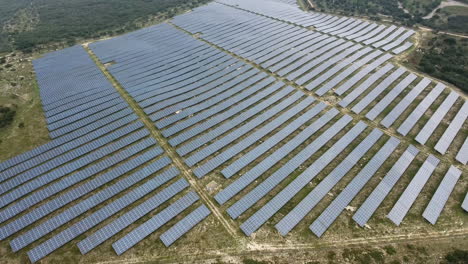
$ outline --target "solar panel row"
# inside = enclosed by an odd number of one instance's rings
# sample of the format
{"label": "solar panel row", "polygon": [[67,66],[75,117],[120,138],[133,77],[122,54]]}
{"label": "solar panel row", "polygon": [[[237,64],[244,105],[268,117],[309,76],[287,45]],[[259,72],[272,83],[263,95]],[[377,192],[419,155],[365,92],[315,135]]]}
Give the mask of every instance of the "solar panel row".
{"label": "solar panel row", "polygon": [[245,154],[227,167],[222,170],[222,174],[227,178],[229,178],[238,172],[243,168],[254,161],[256,159],[277,144],[282,140],[290,135],[299,128],[312,118],[313,118],[318,114],[325,109],[326,106],[327,105],[321,102],[309,111],[302,115],[272,136],[256,147]]}
{"label": "solar panel row", "polygon": [[465,122],[468,117],[468,101],[465,101],[463,105],[454,118],[439,140],[434,148],[441,154],[445,154],[450,145],[453,141],[455,137]]}
{"label": "solar panel row", "polygon": [[425,125],[416,137],[415,140],[424,145],[445,116],[455,103],[459,97],[459,96],[456,92],[452,91],[445,99],[441,105],[438,108],[432,115]]}
{"label": "solar panel row", "polygon": [[[126,108],[126,104],[92,60],[84,49],[80,46],[73,46],[73,47],[47,54],[42,58],[35,60],[33,64],[36,74],[48,127],[51,132],[50,135],[55,138],[64,134],[69,131],[63,128],[83,119],[105,110],[110,107],[119,105],[120,109]],[[68,61],[64,59],[73,57],[73,60]],[[64,91],[63,87],[68,87]],[[57,79],[56,76],[62,76]]]}
{"label": "solar panel row", "polygon": [[[60,167],[56,170],[53,170],[33,179],[34,174],[22,174],[2,183],[0,186],[4,195],[2,195],[1,204],[6,205],[27,194],[47,184],[68,174],[78,170],[106,156],[123,148],[127,145],[136,142],[149,134],[146,130],[141,130],[137,132],[105,146],[92,154],[81,157]],[[4,193],[9,190],[12,190],[10,192]]]}
{"label": "solar panel row", "polygon": [[367,126],[362,122],[360,122],[349,131],[334,144],[323,154],[273,198],[269,201],[245,221],[241,226],[241,228],[245,234],[249,236],[254,232],[262,225],[292,198],[310,182],[336,157],[362,133]]}
{"label": "solar panel row", "polygon": [[79,243],[78,246],[82,254],[84,254],[102,243],[123,230],[136,221],[157,208],[170,199],[189,186],[188,182],[183,179],[172,184],[132,209],[98,230]]}
{"label": "solar panel row", "polygon": [[345,208],[354,198],[375,173],[377,172],[382,165],[388,158],[398,145],[400,142],[395,138],[390,138],[386,143],[373,157],[345,188],[309,227],[314,234],[319,237],[329,228]]}
{"label": "solar panel row", "polygon": [[324,146],[327,142],[342,130],[347,124],[351,122],[352,117],[345,115],[318,137],[314,141],[299,152],[280,168],[273,173],[268,178],[258,185],[246,195],[227,209],[228,214],[234,219],[238,217],[285,179],[288,175],[295,171],[298,167]]}
{"label": "solar panel row", "polygon": [[160,238],[163,243],[168,247],[204,219],[211,214],[210,210],[204,205],[202,205],[196,209],[161,235]]}
{"label": "solar panel row", "polygon": [[353,219],[362,227],[366,224],[397,182],[402,176],[414,159],[419,152],[417,148],[411,145],[410,145],[402,155],[398,159],[395,163],[372,192],[366,199],[353,216]]}
{"label": "solar panel row", "polygon": [[305,12],[289,5],[269,0],[264,0],[255,2],[243,0],[222,0],[218,2],[237,8],[238,8],[283,21],[306,27],[314,26],[316,30],[326,33],[356,40],[358,37],[363,35],[367,37],[361,37],[360,41],[374,37],[365,45],[381,40],[377,46],[378,47],[389,44],[383,48],[387,50],[398,46],[415,32],[401,27],[395,30],[397,27],[393,26],[387,27],[382,25],[375,31],[376,24],[371,24],[360,19],[348,18],[344,17],[340,18],[315,12]]}
{"label": "solar panel row", "polygon": [[[182,212],[197,201],[199,197],[196,193],[190,192],[157,214],[147,221],[130,232],[126,235],[115,242],[114,242],[112,246],[117,254],[120,255],[149,235],[154,232],[166,223]],[[82,253],[86,252],[89,248],[84,244],[85,239],[78,244],[78,245]]]}
{"label": "solar panel row", "polygon": [[439,162],[437,158],[431,155],[430,155],[423,164],[418,171],[406,188],[401,196],[389,213],[388,218],[397,225],[400,225],[403,219],[406,215],[411,207],[424,186],[429,179]]}
{"label": "solar panel row", "polygon": [[[308,126],[296,136],[290,140],[284,145],[263,160],[224,189],[214,196],[218,203],[223,204],[254,181],[278,162],[285,157],[301,144],[318,131],[339,113],[336,109],[331,109],[314,122]],[[328,130],[332,133],[333,130]],[[231,176],[225,175],[227,177]]]}
{"label": "solar panel row", "polygon": [[462,204],[462,208],[466,211],[468,212],[468,193],[465,197],[465,198]]}
{"label": "solar panel row", "polygon": [[366,138],[359,143],[360,144],[342,160],[339,165],[335,167],[331,173],[329,174],[304,198],[285,216],[275,225],[276,229],[284,236],[288,234],[332,189],[357,163],[377,141],[381,138],[383,134],[381,131],[374,129]]}
{"label": "solar panel row", "polygon": [[432,104],[443,91],[446,86],[440,83],[436,85],[436,86],[412,111],[411,113],[406,119],[399,127],[397,131],[403,135],[407,135],[413,127],[429,108]]}
{"label": "solar panel row", "polygon": [[[178,153],[183,156],[201,147],[212,140],[240,124],[259,113],[264,111],[276,102],[281,100],[291,93],[294,89],[290,87],[287,87],[266,100],[265,100],[234,118],[226,122],[207,133],[191,141],[177,149]],[[281,105],[267,111],[269,115],[264,115],[259,118],[256,118],[248,123],[229,133],[230,136],[238,137],[243,134],[238,133],[247,133],[250,129],[250,128],[262,123],[267,118],[278,113],[286,106]],[[303,94],[295,92],[290,96],[291,100],[298,100]],[[232,137],[224,137],[224,138],[232,140]]]}
{"label": "solar panel row", "polygon": [[[123,196],[101,208],[97,211],[86,217],[30,250],[27,253],[31,261],[34,262],[44,257],[86,231],[100,223],[108,218],[149,193],[176,176],[179,173],[177,169],[171,168]],[[36,232],[26,232],[30,236],[22,235],[11,242],[12,248],[16,249],[21,248],[30,243],[31,240],[36,239],[48,232],[53,228],[58,226],[52,224],[46,228],[43,224],[43,230],[32,229]],[[187,180],[180,179],[181,183],[182,182]]]}
{"label": "solar panel row", "polygon": [[461,174],[460,170],[453,166],[451,166],[447,172],[439,186],[430,201],[423,213],[423,217],[429,221],[430,223],[434,225],[439,217],[445,205]]}
{"label": "solar panel row", "polygon": [[[69,176],[67,176],[54,183],[43,188],[38,191],[31,194],[12,206],[6,208],[0,211],[0,221],[3,222],[11,218],[53,195],[62,191],[75,184],[88,179],[114,165],[120,164],[110,171],[98,176],[94,179],[85,183],[72,191],[71,200],[65,199],[61,199],[55,203],[55,207],[67,200],[70,202],[85,194],[114,178],[162,154],[162,149],[158,147],[152,148],[141,155],[136,155],[141,151],[155,144],[153,139],[148,138],[112,156]],[[124,161],[134,155],[134,160]],[[45,213],[50,211],[43,208],[41,211]],[[103,182],[101,179],[105,179]],[[111,177],[106,176],[111,175]],[[6,229],[11,230],[11,228]]]}

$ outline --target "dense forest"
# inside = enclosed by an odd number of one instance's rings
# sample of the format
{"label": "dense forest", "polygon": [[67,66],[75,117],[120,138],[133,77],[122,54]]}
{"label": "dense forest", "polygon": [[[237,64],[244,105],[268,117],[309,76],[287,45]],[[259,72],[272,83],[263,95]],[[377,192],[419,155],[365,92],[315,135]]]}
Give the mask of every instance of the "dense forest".
{"label": "dense forest", "polygon": [[148,19],[156,17],[163,19],[171,17],[181,10],[192,8],[209,0],[78,0],[1,0],[0,5],[0,42],[0,51],[5,51],[16,49],[28,52],[41,45],[57,42],[68,42],[71,46],[78,38],[93,38],[106,35],[113,35],[137,29],[143,25]]}
{"label": "dense forest", "polygon": [[458,38],[449,36],[435,35],[425,43],[424,42],[421,49],[417,50],[410,60],[418,69],[435,77],[451,83],[468,92],[468,38]]}
{"label": "dense forest", "polygon": [[[313,0],[319,10],[329,12],[345,15],[367,16],[374,20],[389,19],[396,23],[407,26],[411,26],[418,24],[442,31],[448,31],[458,33],[468,33],[468,7],[454,6],[446,7],[437,10],[436,14],[430,18],[425,17],[441,4],[441,0],[402,0],[398,1],[394,0]],[[468,4],[468,0],[459,0],[460,2]]]}
{"label": "dense forest", "polygon": [[[394,0],[314,0],[314,2],[320,10],[329,12],[338,13],[345,15],[350,15],[367,16],[375,20],[379,20],[383,17],[389,18],[404,25],[411,26],[417,23],[421,22],[424,11],[419,10],[426,10],[429,12],[434,7],[440,4],[440,0],[431,1],[426,5],[416,1],[407,0],[400,3]],[[414,10],[414,13],[413,13],[408,10]]]}

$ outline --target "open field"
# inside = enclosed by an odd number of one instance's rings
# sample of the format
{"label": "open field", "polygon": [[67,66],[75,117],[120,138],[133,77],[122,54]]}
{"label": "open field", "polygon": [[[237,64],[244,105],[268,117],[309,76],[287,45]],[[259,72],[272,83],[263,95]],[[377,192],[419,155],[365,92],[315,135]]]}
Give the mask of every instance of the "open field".
{"label": "open field", "polygon": [[[306,13],[287,0],[268,0],[260,5],[244,0],[221,0],[195,9],[165,22],[117,37],[75,46],[47,54],[33,61],[37,82],[24,87],[37,90],[31,97],[42,103],[42,141],[32,138],[40,148],[26,142],[17,152],[31,151],[0,163],[0,263],[36,262],[47,263],[69,262],[124,263],[158,262],[215,263],[437,263],[467,257],[468,213],[461,207],[467,192],[468,105],[466,93],[400,65],[421,42],[421,33],[408,28],[315,12]],[[39,107],[36,101],[26,101]]]}

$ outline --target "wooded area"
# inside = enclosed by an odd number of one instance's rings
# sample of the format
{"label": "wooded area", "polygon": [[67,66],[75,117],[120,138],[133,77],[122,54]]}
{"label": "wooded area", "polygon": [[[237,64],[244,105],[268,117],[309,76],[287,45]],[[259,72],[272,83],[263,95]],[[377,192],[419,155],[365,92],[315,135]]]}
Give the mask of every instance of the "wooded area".
{"label": "wooded area", "polygon": [[[113,35],[137,29],[146,21],[153,16],[158,16],[163,19],[171,17],[181,10],[192,8],[209,0],[80,0],[5,0],[0,5],[0,23],[9,25],[7,33],[4,25],[0,28],[0,51],[5,51],[16,49],[29,52],[39,45],[63,41],[72,45],[79,38],[94,38],[105,35]],[[26,20],[30,25],[26,26],[16,25]],[[28,16],[38,17],[31,22]],[[25,10],[27,12],[19,12]]]}

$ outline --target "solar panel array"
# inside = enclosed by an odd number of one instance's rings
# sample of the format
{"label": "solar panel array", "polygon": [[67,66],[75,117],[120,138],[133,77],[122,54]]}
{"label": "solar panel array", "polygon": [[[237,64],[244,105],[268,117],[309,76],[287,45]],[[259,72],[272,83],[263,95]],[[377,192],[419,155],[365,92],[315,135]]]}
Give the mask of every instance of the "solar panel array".
{"label": "solar panel array", "polygon": [[399,46],[415,33],[413,30],[397,27],[392,25],[387,27],[382,25],[378,27],[377,24],[358,19],[345,17],[339,17],[316,12],[303,12],[298,8],[278,1],[266,0],[251,1],[247,0],[218,0],[218,2],[269,17],[304,27],[314,27],[314,29],[321,32],[351,40],[362,41],[367,45],[371,44],[375,47],[380,47],[385,50],[391,50]]}
{"label": "solar panel array", "polygon": [[[137,116],[100,70],[82,46],[75,46],[64,50],[50,53],[33,62],[37,76],[42,100],[52,140],[44,145],[0,163],[0,223],[0,239],[10,239],[11,250],[18,251],[29,245],[28,256],[32,262],[37,261],[106,220],[112,219],[114,214],[123,211],[126,218],[117,218],[112,222],[122,230],[133,222],[132,218],[140,218],[152,212],[189,186],[187,180],[181,179],[172,184],[173,179],[180,177],[178,169],[171,166],[172,162],[140,121]],[[99,243],[89,247],[88,251],[116,234],[103,228]],[[135,207],[133,203],[137,203],[153,192],[157,192],[153,197]],[[57,232],[63,225],[68,225],[65,230]],[[85,212],[92,215],[83,218]]]}
{"label": "solar panel array", "polygon": [[[161,24],[91,44],[89,48],[138,105],[196,177],[221,180],[221,186],[214,196],[221,209],[237,222],[248,237],[276,216],[282,217],[274,226],[284,237],[303,220],[319,238],[365,188],[372,188],[370,182],[379,182],[352,217],[361,227],[366,224],[402,177],[412,177],[408,170],[422,149],[396,139],[394,131],[407,140],[413,139],[460,163],[450,168],[423,214],[431,223],[435,223],[461,174],[457,168],[467,163],[466,121],[468,114],[466,99],[442,85],[410,73],[405,69],[387,61],[412,46],[408,39],[415,32],[401,27],[381,25],[357,19],[301,11],[288,0],[221,0],[172,19],[171,24]],[[177,168],[124,100],[112,86],[83,48],[76,46],[46,56],[34,62],[52,141],[0,164],[0,239],[11,238],[10,245],[15,252],[27,247],[30,261],[37,261],[66,244],[75,241],[84,255],[108,241],[119,256],[146,238],[159,237],[165,246],[170,246],[209,215],[210,211],[180,174]],[[400,223],[440,162],[436,157],[429,155],[388,215],[396,224]],[[337,196],[316,219],[310,219],[310,213],[329,193],[336,192]],[[336,190],[342,183],[347,183],[343,190]]]}
{"label": "solar panel array", "polygon": [[333,171],[328,175],[304,198],[285,216],[275,225],[276,229],[284,236],[288,234],[326,195],[356,164],[379,139],[383,134],[381,131],[374,129],[356,148],[343,159],[339,165],[335,167]]}
{"label": "solar panel array", "polygon": [[[278,16],[289,16],[285,10],[289,10],[287,5],[266,0],[262,0],[265,5],[259,4],[260,1],[226,0],[200,7],[189,13],[175,17],[171,22],[193,34],[201,34],[200,38],[212,43],[253,63],[268,71],[275,73],[321,96],[332,93],[340,97],[339,105],[348,108],[357,113],[365,112],[367,118],[374,120],[383,112],[387,115],[379,118],[379,122],[386,127],[394,127],[401,135],[414,137],[413,131],[426,134],[427,138],[432,136],[430,129],[421,129],[418,121],[430,115],[430,109],[440,105],[440,98],[445,96],[447,90],[441,82],[435,85],[427,78],[420,80],[419,85],[412,87],[417,76],[386,62],[393,56],[385,51],[389,50],[388,46],[398,45],[415,32],[400,27],[368,25],[373,28],[355,39],[365,45],[349,41],[328,31],[328,27],[334,28],[336,24],[343,25],[344,32],[353,29],[344,29],[352,25],[359,27],[361,21],[330,16],[330,25],[312,29],[302,27],[300,23],[286,24],[284,19]],[[458,130],[447,134],[445,141],[450,142],[456,137]],[[457,111],[458,105],[444,106],[449,111]],[[455,151],[459,151],[461,147],[458,143],[450,147]],[[299,12],[311,16],[295,7],[291,13]],[[277,9],[276,15],[264,13]],[[436,129],[441,122],[432,124]],[[400,101],[400,94],[406,95]],[[460,120],[453,120],[458,122],[464,123]],[[420,96],[424,98],[419,102]]]}
{"label": "solar panel array", "polygon": [[[249,211],[269,193],[281,186],[288,175],[304,169],[304,161],[317,173],[334,158],[347,144],[337,145],[325,154],[321,154],[316,163],[307,159],[326,146],[341,130],[351,130],[350,117],[340,115],[338,111],[273,78],[252,66],[177,30],[169,25],[159,25],[153,28],[92,44],[91,48],[102,62],[115,61],[109,70],[142,108],[198,178],[217,173],[234,179],[213,197],[220,204],[228,203],[227,212],[234,220]],[[431,81],[424,79],[415,88],[411,87],[418,77],[399,67],[386,63],[393,55],[342,39],[220,4],[213,3],[175,18],[172,23],[201,38],[309,89],[316,90],[318,95],[333,92],[341,97],[340,105],[358,113],[369,113],[373,119],[384,120],[379,114],[387,112],[390,125],[398,124],[407,119],[405,126],[414,125],[436,101],[446,93],[443,85],[432,86]],[[272,216],[300,190],[304,183],[312,180],[307,173],[292,182],[241,224],[241,229],[249,236]],[[397,27],[374,26],[371,36],[359,40],[377,47],[385,47],[406,30]],[[387,178],[397,179],[405,173],[404,167],[409,165],[418,151],[411,146],[394,165]],[[385,162],[399,144],[398,139],[390,138],[392,148],[375,156],[375,164]],[[355,164],[343,162],[343,171],[336,171],[336,176],[329,179],[336,184]],[[122,252],[139,241],[138,237],[130,238],[120,246]],[[367,167],[358,179],[369,179],[377,167]],[[295,223],[283,228],[285,234],[304,217],[294,218],[296,220],[282,223]],[[359,180],[358,187],[351,187],[354,191],[363,188],[363,180]],[[416,108],[416,114],[408,115],[404,110]],[[372,139],[378,141],[380,131],[374,131]],[[362,150],[352,158],[362,157],[366,152]],[[358,149],[370,149],[373,145],[363,145]],[[417,97],[424,96],[420,103],[414,103]],[[160,53],[155,61],[154,49]],[[404,100],[397,99],[400,94],[405,94]],[[327,184],[322,191],[334,187]],[[342,211],[344,207],[330,211]],[[253,184],[249,191],[243,190]],[[378,197],[381,202],[386,196]],[[181,48],[176,42],[184,44]],[[129,48],[130,44],[138,48]]]}
{"label": "solar panel array", "polygon": [[388,195],[398,181],[403,175],[420,151],[411,144],[406,150],[399,158],[392,167],[386,174],[381,181],[375,188],[372,192],[361,205],[353,216],[353,218],[361,227],[365,226],[371,217],[384,200]]}
{"label": "solar panel array", "polygon": [[[110,114],[128,109],[127,105],[86,52],[80,45],[47,54],[41,58],[33,61],[33,65],[40,90],[40,94],[43,107],[51,137],[56,138],[70,132],[87,125],[97,120]],[[65,60],[70,58],[74,59],[70,61]]]}
{"label": "solar panel array", "polygon": [[388,158],[398,145],[400,142],[395,138],[390,138],[385,144],[372,158],[345,188],[309,227],[314,234],[319,237],[329,228],[345,208],[353,199],[370,179],[379,169]]}
{"label": "solar panel array", "polygon": [[455,167],[451,166],[447,172],[439,186],[430,201],[423,213],[423,217],[429,221],[430,223],[434,225],[439,217],[445,205],[457,182],[461,175],[461,171]]}
{"label": "solar panel array", "polygon": [[405,190],[388,215],[388,218],[392,221],[397,225],[401,225],[400,224],[408,212],[411,207],[424,186],[440,161],[432,155],[429,156],[408,185]]}
{"label": "solar panel array", "polygon": [[[117,254],[120,255],[134,245],[149,235],[154,232],[163,225],[179,214],[199,199],[198,195],[194,192],[190,192],[169,206],[146,222],[139,226],[123,237],[117,241],[112,245]],[[85,241],[88,240],[93,241],[91,236],[79,243],[80,251],[87,251],[89,247]]]}

